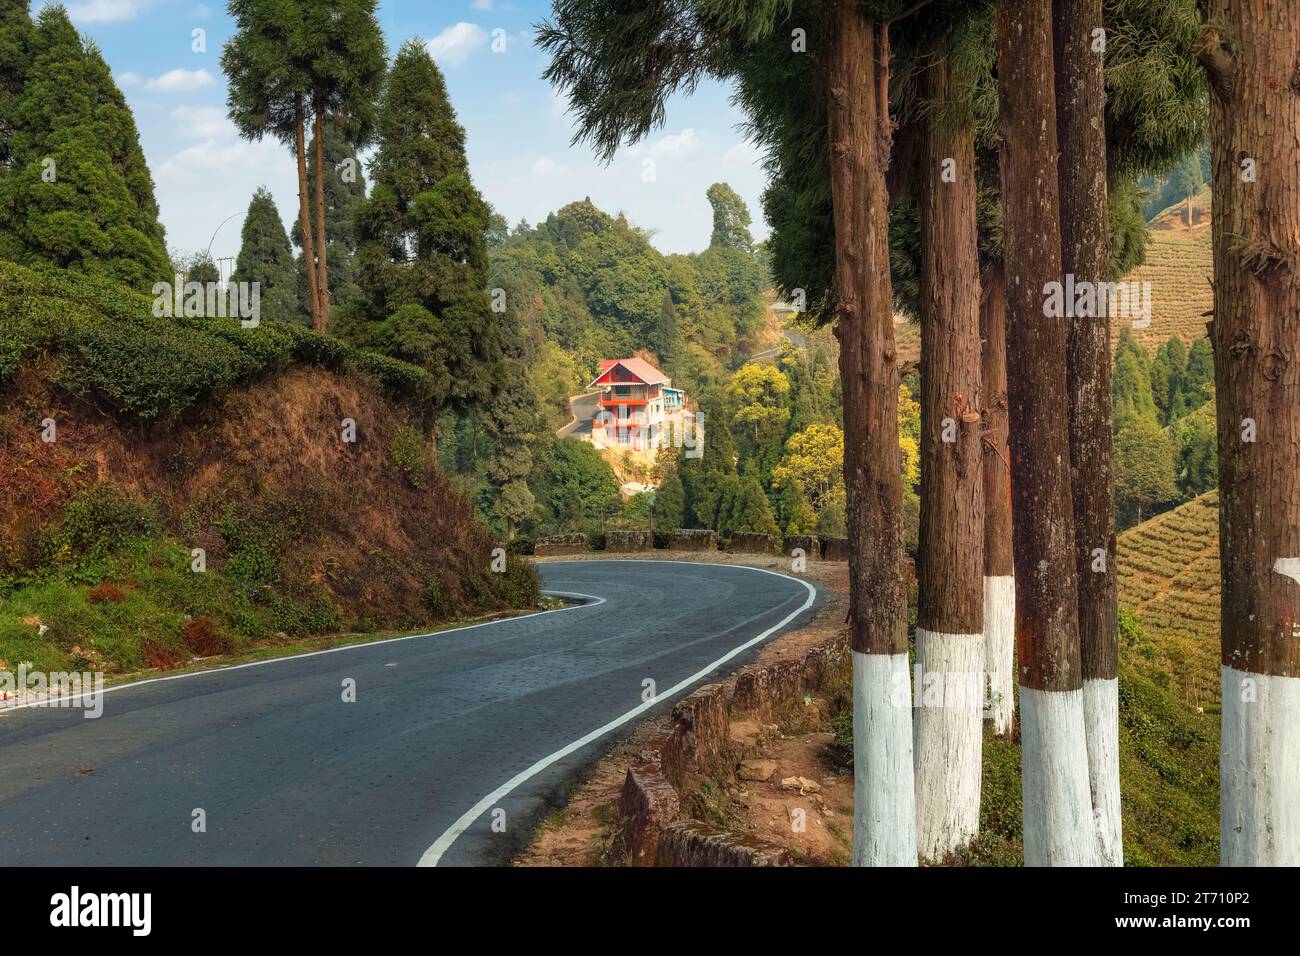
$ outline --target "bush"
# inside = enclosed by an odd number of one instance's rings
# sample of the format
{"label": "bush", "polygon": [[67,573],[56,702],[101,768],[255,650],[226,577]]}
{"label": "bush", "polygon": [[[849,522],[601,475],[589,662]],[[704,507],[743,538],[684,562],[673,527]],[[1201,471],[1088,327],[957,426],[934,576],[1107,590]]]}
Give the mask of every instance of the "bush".
{"label": "bush", "polygon": [[65,504],[58,541],[74,554],[86,557],[105,557],[118,552],[130,541],[155,537],[159,532],[158,516],[152,505],[127,497],[108,484],[96,484]]}
{"label": "bush", "polygon": [[421,489],[427,487],[427,459],[425,438],[421,431],[411,426],[403,424],[397,427],[389,444],[389,452],[391,461],[413,487]]}
{"label": "bush", "polygon": [[434,378],[423,368],[373,352],[361,350],[351,354],[351,367],[358,372],[376,381],[390,398],[403,402],[421,403],[430,401],[436,392]]}

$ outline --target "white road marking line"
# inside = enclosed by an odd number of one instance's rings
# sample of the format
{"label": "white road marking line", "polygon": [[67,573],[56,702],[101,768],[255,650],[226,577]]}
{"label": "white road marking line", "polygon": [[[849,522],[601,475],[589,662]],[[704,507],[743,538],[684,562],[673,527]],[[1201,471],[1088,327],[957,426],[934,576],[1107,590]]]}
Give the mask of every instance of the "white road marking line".
{"label": "white road marking line", "polygon": [[418,634],[387,638],[314,651],[219,667],[163,677],[152,678],[110,686],[99,692],[92,691],[54,700],[11,705],[0,702],[0,713],[38,707],[52,709],[69,706],[74,701],[155,683],[226,673],[246,668],[388,644],[455,633],[550,614],[606,604],[606,599],[590,595],[544,590],[542,594],[552,596],[584,599],[589,603],[529,613],[515,617],[483,622],[477,624]]}
{"label": "white road marking line", "polygon": [[[538,761],[485,796],[467,811],[424,852],[417,865],[421,867],[437,866],[442,857],[455,841],[485,812],[517,787],[556,762],[686,689],[740,653],[765,640],[809,608],[816,598],[816,589],[806,581],[770,570],[740,565],[716,565],[722,567],[736,567],[768,574],[798,582],[808,590],[808,597],[801,606],[770,628],[724,655],[662,693]],[[663,561],[658,563],[687,564],[698,567],[699,562]]]}

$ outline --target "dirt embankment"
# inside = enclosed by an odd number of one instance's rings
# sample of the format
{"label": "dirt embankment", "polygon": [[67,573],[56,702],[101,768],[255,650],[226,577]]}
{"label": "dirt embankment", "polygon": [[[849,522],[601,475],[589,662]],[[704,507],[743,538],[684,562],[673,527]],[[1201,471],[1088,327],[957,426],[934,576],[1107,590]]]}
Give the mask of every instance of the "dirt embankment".
{"label": "dirt embankment", "polygon": [[498,543],[475,519],[471,505],[437,469],[431,444],[400,409],[365,379],[320,369],[296,366],[207,403],[182,420],[168,423],[119,422],[96,405],[50,384],[48,376],[27,367],[6,388],[0,422],[0,575],[21,573],[51,556],[41,553],[45,532],[59,521],[64,505],[99,484],[155,506],[163,531],[185,549],[203,548],[209,569],[223,570],[234,560],[244,580],[332,606],[342,627],[412,627],[506,605],[501,578],[490,573],[491,551]]}

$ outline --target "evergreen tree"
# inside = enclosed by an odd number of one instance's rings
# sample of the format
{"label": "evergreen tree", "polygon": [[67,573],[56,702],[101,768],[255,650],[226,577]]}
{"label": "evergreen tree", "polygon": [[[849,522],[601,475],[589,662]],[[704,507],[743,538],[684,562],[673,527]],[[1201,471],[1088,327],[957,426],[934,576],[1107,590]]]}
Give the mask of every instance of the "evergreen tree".
{"label": "evergreen tree", "polygon": [[[236,25],[236,32],[223,49],[221,65],[228,79],[227,97],[228,115],[243,137],[257,142],[268,135],[293,148],[297,164],[299,215],[305,261],[315,263],[315,238],[309,207],[305,132],[311,84],[311,48],[308,42],[308,13],[300,0],[228,0],[228,10]],[[313,328],[324,331],[315,269],[306,271],[308,299]]]}
{"label": "evergreen tree", "polygon": [[471,182],[465,154],[465,136],[448,98],[442,74],[421,42],[412,39],[401,47],[388,78],[378,122],[378,146],[370,167],[373,190],[357,211],[356,277],[365,294],[369,341],[390,355],[423,365],[435,376],[437,402],[463,408],[487,399],[501,346],[487,294],[488,256],[485,236],[491,210]]}
{"label": "evergreen tree", "polygon": [[1115,372],[1112,383],[1114,427],[1117,433],[1124,423],[1131,418],[1144,418],[1157,425],[1159,417],[1153,396],[1150,365],[1147,355],[1127,326],[1121,333],[1116,358]]}
{"label": "evergreen tree", "polygon": [[[29,0],[0,0],[0,177],[7,175],[10,158],[10,140],[15,130],[13,111],[28,68],[29,48],[33,26],[28,11]],[[4,229],[11,220],[9,215],[0,216],[0,230]]]}
{"label": "evergreen tree", "polygon": [[1209,402],[1173,425],[1177,449],[1176,484],[1179,492],[1185,498],[1195,497],[1215,487],[1218,481],[1217,439],[1215,418],[1216,410],[1213,402]]}
{"label": "evergreen tree", "polygon": [[[314,120],[311,178],[314,189],[315,222],[316,284],[320,313],[318,321],[322,329],[329,326],[334,281],[330,280],[328,264],[331,242],[325,168],[334,166],[327,152],[330,136],[325,129],[331,125],[352,145],[368,144],[373,126],[375,105],[386,67],[386,46],[377,15],[377,0],[313,0],[306,23],[305,38],[310,55],[307,67],[311,109]],[[359,194],[353,193],[348,204],[355,202]],[[341,148],[335,152],[343,160]],[[302,259],[309,266],[309,256]]]}
{"label": "evergreen tree", "polygon": [[294,259],[284,227],[272,196],[265,188],[259,188],[252,197],[241,229],[241,246],[231,278],[232,282],[260,283],[261,314],[270,319],[298,322],[305,316],[297,295]]}
{"label": "evergreen tree", "polygon": [[[365,197],[366,189],[364,171],[354,147],[335,123],[325,125],[323,186],[325,203],[324,227],[329,299],[334,307],[351,306],[361,300],[362,292],[355,278],[353,260],[357,243],[355,227],[356,210]],[[296,259],[297,285],[305,308],[309,308],[305,255]],[[307,176],[310,181],[315,182],[318,162],[314,135],[308,151]],[[304,247],[301,222],[295,220],[290,234],[295,246]]]}
{"label": "evergreen tree", "polygon": [[713,225],[710,243],[710,248],[730,248],[752,253],[753,242],[749,227],[751,219],[748,207],[737,193],[727,183],[719,182],[709,186],[706,194],[713,210]]}
{"label": "evergreen tree", "polygon": [[685,489],[675,468],[659,485],[655,494],[653,529],[657,534],[668,534],[677,529],[684,527],[685,515]]}
{"label": "evergreen tree", "polygon": [[[27,62],[19,94],[0,106],[11,129],[7,139],[10,168],[0,180],[0,207],[11,230],[0,231],[0,255],[22,262],[45,262],[78,271],[107,276],[146,291],[156,281],[168,278],[168,259],[150,177],[132,114],[97,48],[82,40],[61,5],[42,8],[34,28],[27,35],[26,52],[9,47],[0,54],[11,62],[6,90],[14,88],[17,63]],[[12,11],[6,20],[18,20]]]}
{"label": "evergreen tree", "polygon": [[1198,408],[1207,401],[1214,385],[1214,352],[1211,340],[1206,336],[1194,342],[1188,354],[1186,368],[1182,383],[1182,393],[1185,412],[1189,412]]}

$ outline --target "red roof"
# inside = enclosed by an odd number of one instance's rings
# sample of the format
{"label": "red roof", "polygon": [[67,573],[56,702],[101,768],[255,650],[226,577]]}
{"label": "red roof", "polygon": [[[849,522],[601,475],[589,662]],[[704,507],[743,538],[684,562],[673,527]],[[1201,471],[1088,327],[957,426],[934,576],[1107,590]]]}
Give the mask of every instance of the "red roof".
{"label": "red roof", "polygon": [[600,361],[598,368],[600,373],[587,387],[592,388],[602,381],[615,366],[621,366],[641,383],[649,385],[670,383],[670,379],[661,371],[642,359],[636,357]]}

